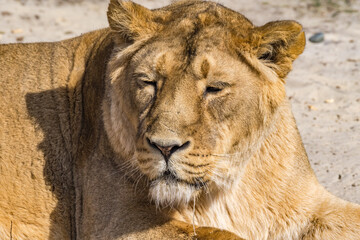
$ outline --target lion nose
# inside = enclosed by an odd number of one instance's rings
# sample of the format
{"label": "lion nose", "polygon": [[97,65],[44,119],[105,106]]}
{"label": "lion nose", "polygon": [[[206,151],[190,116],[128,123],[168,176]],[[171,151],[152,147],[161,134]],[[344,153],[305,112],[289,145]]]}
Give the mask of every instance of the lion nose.
{"label": "lion nose", "polygon": [[[168,141],[161,141],[162,142],[160,145],[159,141],[152,141],[148,138],[147,137],[147,141],[149,145],[155,149],[159,150],[164,157],[166,162],[168,162],[169,159],[172,154],[177,151],[185,149],[190,145],[190,142],[188,141],[183,144],[165,144],[163,143]],[[169,141],[167,142],[171,142],[173,141]]]}

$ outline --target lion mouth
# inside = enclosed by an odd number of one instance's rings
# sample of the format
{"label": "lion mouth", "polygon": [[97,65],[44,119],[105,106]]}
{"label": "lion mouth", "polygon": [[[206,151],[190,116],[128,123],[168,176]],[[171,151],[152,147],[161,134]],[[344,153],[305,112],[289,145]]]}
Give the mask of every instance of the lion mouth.
{"label": "lion mouth", "polygon": [[150,185],[149,194],[151,199],[155,202],[156,206],[177,206],[189,204],[190,201],[195,198],[201,193],[203,188],[206,186],[206,182],[199,179],[185,180],[178,177],[175,173],[170,170],[166,170],[158,177],[152,180]]}
{"label": "lion mouth", "polygon": [[206,187],[208,181],[204,181],[203,179],[197,178],[192,181],[194,182],[190,182],[186,180],[178,178],[173,172],[168,169],[163,174],[156,178],[151,181],[153,183],[161,181],[167,182],[165,183],[170,184],[178,183],[186,185],[190,187],[192,187],[198,190],[202,188]]}

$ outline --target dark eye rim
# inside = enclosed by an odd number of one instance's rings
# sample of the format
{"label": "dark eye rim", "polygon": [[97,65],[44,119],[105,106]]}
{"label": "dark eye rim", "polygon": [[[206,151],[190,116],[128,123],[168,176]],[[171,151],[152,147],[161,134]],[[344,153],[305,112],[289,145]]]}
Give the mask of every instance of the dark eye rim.
{"label": "dark eye rim", "polygon": [[153,81],[147,78],[138,78],[136,81],[138,86],[141,88],[146,88],[144,87],[150,86],[156,89],[155,90],[157,89],[157,81]]}
{"label": "dark eye rim", "polygon": [[146,80],[138,80],[140,81],[144,84],[146,85],[150,85],[156,87],[157,86],[157,82],[156,81]]}
{"label": "dark eye rim", "polygon": [[224,89],[223,88],[211,86],[207,86],[205,90],[205,94],[215,94],[220,92]]}
{"label": "dark eye rim", "polygon": [[157,86],[157,82],[152,80],[147,74],[143,73],[134,73],[134,75],[133,76],[135,80],[136,78],[136,82],[141,86],[145,86],[150,85],[155,87]]}
{"label": "dark eye rim", "polygon": [[216,95],[222,92],[226,89],[232,86],[233,84],[227,82],[219,81],[214,81],[216,82],[209,83],[206,87],[205,92],[204,90],[204,95]]}

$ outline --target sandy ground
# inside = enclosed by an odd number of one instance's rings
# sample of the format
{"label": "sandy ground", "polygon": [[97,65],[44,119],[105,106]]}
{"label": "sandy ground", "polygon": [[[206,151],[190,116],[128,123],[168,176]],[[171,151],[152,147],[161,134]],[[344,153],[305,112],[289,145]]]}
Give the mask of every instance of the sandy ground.
{"label": "sandy ground", "polygon": [[[302,23],[308,38],[314,33],[320,31],[325,34],[325,41],[317,44],[308,42],[304,54],[295,62],[293,72],[287,77],[287,90],[293,106],[293,110],[312,165],[320,182],[332,193],[344,199],[360,203],[360,25],[360,1],[356,0],[281,0],[275,1],[255,0],[251,1],[243,0],[218,0],[224,5],[241,12],[257,25],[261,25],[273,20],[292,19]],[[92,0],[85,1],[75,0],[0,0],[0,43],[46,41],[55,41],[64,39],[107,26],[106,11],[108,1]],[[137,1],[150,8],[160,7],[170,2],[169,0],[153,1],[149,0]]]}

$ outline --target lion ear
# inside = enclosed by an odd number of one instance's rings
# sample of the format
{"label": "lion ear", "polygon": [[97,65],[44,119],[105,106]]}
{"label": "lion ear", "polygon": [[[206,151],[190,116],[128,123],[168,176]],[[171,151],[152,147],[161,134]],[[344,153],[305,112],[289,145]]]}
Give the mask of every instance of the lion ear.
{"label": "lion ear", "polygon": [[292,68],[292,62],[303,52],[306,42],[304,33],[301,25],[294,21],[277,21],[273,22],[270,22],[260,27],[255,28],[251,35],[251,42],[252,48],[255,52],[256,57],[266,65],[274,70],[280,78],[285,78]]}
{"label": "lion ear", "polygon": [[151,36],[156,33],[159,29],[159,25],[153,21],[154,16],[152,11],[140,5],[130,1],[118,0],[111,0],[109,5],[107,14],[109,23],[111,29],[117,33],[118,33],[127,40],[134,41],[141,38],[145,38]]}

